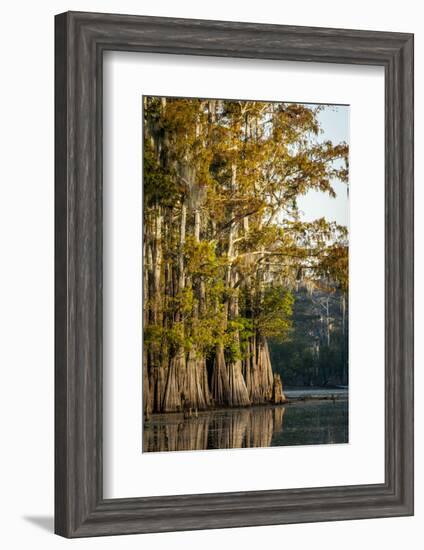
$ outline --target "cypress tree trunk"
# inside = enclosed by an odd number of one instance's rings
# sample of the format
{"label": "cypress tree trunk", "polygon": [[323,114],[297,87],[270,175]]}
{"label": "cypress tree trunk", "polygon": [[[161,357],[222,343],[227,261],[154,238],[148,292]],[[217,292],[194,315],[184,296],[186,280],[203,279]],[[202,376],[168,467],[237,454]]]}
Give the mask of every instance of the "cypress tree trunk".
{"label": "cypress tree trunk", "polygon": [[[147,343],[143,340],[143,363],[142,367],[143,371],[143,409],[146,420],[150,416],[153,406],[152,398],[150,388],[148,355]],[[147,254],[147,228],[145,224],[143,243],[143,257],[144,261],[143,268],[143,329],[145,330],[148,324],[148,308],[149,296],[148,273],[148,268],[146,264]]]}
{"label": "cypress tree trunk", "polygon": [[[248,392],[242,372],[242,363],[240,358],[234,358],[228,362],[228,375],[230,391],[231,406],[246,406],[250,405],[250,401]],[[230,297],[229,318],[232,319],[236,319],[239,313],[238,308],[238,298],[236,293],[231,299]],[[238,350],[240,356],[240,338],[239,333],[236,329],[233,336],[234,344],[234,348]]]}
{"label": "cypress tree trunk", "polygon": [[145,420],[149,418],[152,411],[152,402],[150,388],[148,373],[147,356],[147,350],[144,346],[143,353],[143,409]]}
{"label": "cypress tree trunk", "polygon": [[204,356],[200,359],[199,366],[199,370],[200,382],[203,398],[204,398],[205,408],[211,407],[212,403],[212,399],[211,392],[209,386],[208,378],[207,365],[206,359]]}
{"label": "cypress tree trunk", "polygon": [[169,366],[166,384],[162,406],[162,412],[175,412],[182,409],[182,403],[180,391],[180,382],[181,374],[185,369],[185,354],[183,348],[179,348],[176,354],[171,358]]}
{"label": "cypress tree trunk", "polygon": [[257,404],[262,403],[262,396],[260,390],[259,374],[257,362],[257,355],[256,336],[254,335],[249,338],[249,348],[250,356],[248,364],[249,372],[249,384],[247,386],[249,393],[249,397],[252,403]]}
{"label": "cypress tree trunk", "polygon": [[[184,387],[186,366],[186,358],[183,344],[179,344],[176,348],[173,355],[170,360],[165,390],[162,407],[163,412],[172,412],[181,410],[183,404],[181,397],[181,393]],[[187,209],[184,198],[181,198],[181,205],[180,232],[179,242],[178,265],[178,276],[177,293],[182,291],[185,286],[184,249],[186,235]],[[178,323],[183,321],[179,312],[174,320]]]}
{"label": "cypress tree trunk", "polygon": [[241,362],[239,359],[229,363],[228,368],[228,373],[230,393],[231,405],[235,407],[246,406],[251,405],[244,379],[242,373],[242,369]]}
{"label": "cypress tree trunk", "polygon": [[232,405],[231,394],[227,370],[225,362],[224,349],[222,344],[217,344],[215,352],[215,355],[213,367],[211,388],[213,401],[217,405],[230,406]]}
{"label": "cypress tree trunk", "polygon": [[[244,378],[242,372],[242,364],[240,358],[231,358],[228,363],[227,367],[230,392],[230,396],[231,406],[245,406],[250,405],[250,401]],[[239,314],[238,303],[238,291],[234,291],[237,280],[237,276],[232,265],[234,250],[234,241],[236,237],[236,221],[230,222],[228,253],[229,265],[227,273],[227,287],[229,288],[228,309],[228,319],[235,320]],[[235,350],[237,350],[239,357],[241,356],[240,349],[240,341],[239,332],[235,330],[233,336],[233,345]],[[236,165],[233,161],[232,170],[231,188],[235,191],[237,169]],[[231,212],[231,217],[234,221],[234,212]]]}
{"label": "cypress tree trunk", "polygon": [[277,404],[283,403],[287,401],[287,400],[283,391],[282,381],[280,375],[276,373],[277,374],[274,374],[273,384],[272,399],[272,403]]}
{"label": "cypress tree trunk", "polygon": [[206,409],[206,404],[202,384],[204,382],[201,370],[202,360],[198,358],[194,349],[191,349],[188,355],[186,382],[184,388],[184,407],[196,409]]}
{"label": "cypress tree trunk", "polygon": [[[245,380],[249,398],[252,404],[256,404],[261,402],[261,398],[258,383],[259,382],[257,364],[256,341],[255,333],[248,338],[246,354],[247,355],[244,361],[243,373]],[[253,327],[254,321],[254,305],[252,283],[251,276],[247,275],[244,281],[243,286],[246,302],[246,307],[245,316],[251,320]],[[245,216],[243,219],[243,229],[245,238],[248,238],[250,229],[249,216]],[[247,261],[246,270],[250,269],[250,261],[248,258]],[[247,116],[246,119],[246,132],[249,127],[247,124]]]}
{"label": "cypress tree trunk", "polygon": [[[184,406],[196,409],[205,409],[211,402],[210,394],[206,369],[206,359],[204,354],[201,350],[201,344],[195,343],[189,353],[184,388]],[[197,280],[193,285],[199,303],[193,307],[192,316],[194,321],[199,319],[199,314],[204,310],[204,288],[201,281]],[[200,241],[200,209],[197,207],[194,212],[194,241],[197,246]],[[196,195],[200,195],[199,190]]]}
{"label": "cypress tree trunk", "polygon": [[[145,327],[149,324],[158,328],[162,326],[162,320],[163,299],[161,289],[162,257],[162,237],[163,215],[159,206],[155,205],[146,230],[149,234],[145,241],[147,252],[147,261],[145,267],[144,283],[145,289],[145,301],[144,319]],[[147,362],[147,376],[149,380],[150,402],[151,410],[157,412],[161,411],[161,405],[163,397],[165,375],[161,352],[161,342],[155,338],[149,345],[145,345],[146,349],[146,354],[143,350],[143,362]],[[143,391],[147,391],[147,386]]]}
{"label": "cypress tree trunk", "polygon": [[[231,397],[227,370],[225,360],[224,348],[222,342],[215,345],[211,382],[211,395],[213,404],[220,406],[231,406]],[[211,221],[212,227],[212,232],[214,239],[216,236],[216,224],[214,220]],[[215,312],[218,317],[218,301],[215,297]]]}
{"label": "cypress tree trunk", "polygon": [[260,396],[262,402],[270,401],[272,397],[273,383],[274,382],[269,350],[268,344],[264,336],[258,335],[257,340],[257,360],[258,382],[258,388]]}

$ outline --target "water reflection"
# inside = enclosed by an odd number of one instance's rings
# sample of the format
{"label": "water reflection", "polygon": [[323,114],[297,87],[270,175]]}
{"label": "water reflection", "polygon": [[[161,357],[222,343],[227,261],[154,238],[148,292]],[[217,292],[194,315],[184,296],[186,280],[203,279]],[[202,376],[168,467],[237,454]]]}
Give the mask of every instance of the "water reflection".
{"label": "water reflection", "polygon": [[348,409],[347,400],[315,401],[285,405],[220,410],[203,412],[186,419],[182,414],[162,414],[154,415],[144,424],[143,437],[143,452],[150,452],[242,448],[299,445],[342,443],[348,442]]}

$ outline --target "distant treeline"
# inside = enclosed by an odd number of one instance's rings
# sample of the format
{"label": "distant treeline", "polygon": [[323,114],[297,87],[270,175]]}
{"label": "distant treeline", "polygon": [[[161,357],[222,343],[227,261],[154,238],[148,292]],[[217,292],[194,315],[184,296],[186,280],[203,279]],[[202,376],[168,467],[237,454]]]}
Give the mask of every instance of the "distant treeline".
{"label": "distant treeline", "polygon": [[348,303],[346,293],[336,290],[332,293],[315,290],[311,292],[304,289],[295,293],[292,321],[293,325],[290,340],[282,342],[274,339],[270,341],[270,354],[274,371],[281,374],[285,386],[325,386],[348,385]]}

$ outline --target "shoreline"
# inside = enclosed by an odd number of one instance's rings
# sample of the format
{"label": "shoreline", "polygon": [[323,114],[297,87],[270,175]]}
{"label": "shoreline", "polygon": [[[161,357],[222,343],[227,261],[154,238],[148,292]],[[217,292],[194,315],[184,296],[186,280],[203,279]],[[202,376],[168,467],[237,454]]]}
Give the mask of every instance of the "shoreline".
{"label": "shoreline", "polygon": [[210,413],[234,411],[271,408],[285,407],[302,403],[322,401],[331,401],[333,402],[347,400],[348,398],[348,390],[344,390],[344,393],[332,393],[328,395],[303,395],[289,398],[280,403],[274,403],[268,402],[236,407],[225,407],[221,406],[217,407],[212,407],[196,411],[192,410],[190,414],[183,410],[170,412],[165,412],[151,413],[147,419],[144,417],[143,422],[148,423],[152,418],[165,416],[174,417],[182,415],[184,420],[196,419],[198,417]]}

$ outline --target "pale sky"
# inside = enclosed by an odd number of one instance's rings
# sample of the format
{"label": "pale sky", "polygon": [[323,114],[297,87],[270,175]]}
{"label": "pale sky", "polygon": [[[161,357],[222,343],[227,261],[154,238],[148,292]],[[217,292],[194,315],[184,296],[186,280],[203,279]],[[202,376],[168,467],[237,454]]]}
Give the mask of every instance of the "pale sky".
{"label": "pale sky", "polygon": [[[302,219],[309,221],[323,217],[330,221],[335,221],[341,225],[348,226],[349,220],[349,204],[346,184],[335,179],[333,186],[337,195],[334,199],[327,194],[316,191],[310,191],[304,196],[298,199],[299,209],[303,212]],[[349,144],[349,106],[328,106],[317,115],[323,131],[318,138],[319,141],[329,140],[336,144],[343,141]]]}

